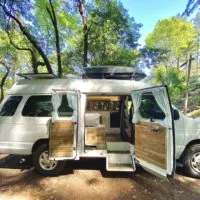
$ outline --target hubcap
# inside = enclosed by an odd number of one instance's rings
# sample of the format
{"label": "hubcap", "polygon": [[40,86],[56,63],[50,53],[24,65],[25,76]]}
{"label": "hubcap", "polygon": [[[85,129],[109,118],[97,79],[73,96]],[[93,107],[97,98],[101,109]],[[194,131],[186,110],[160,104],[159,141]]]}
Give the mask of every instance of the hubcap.
{"label": "hubcap", "polygon": [[57,161],[53,161],[49,160],[48,153],[48,151],[44,151],[40,156],[39,159],[39,163],[42,168],[42,169],[47,170],[53,170],[57,165]]}
{"label": "hubcap", "polygon": [[200,152],[196,153],[192,156],[191,163],[192,168],[197,172],[200,173]]}

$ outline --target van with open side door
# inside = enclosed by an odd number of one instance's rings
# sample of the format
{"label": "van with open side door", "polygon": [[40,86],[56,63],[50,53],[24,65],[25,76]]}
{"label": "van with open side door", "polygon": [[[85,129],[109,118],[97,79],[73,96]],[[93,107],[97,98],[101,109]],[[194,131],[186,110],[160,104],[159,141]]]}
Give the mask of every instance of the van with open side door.
{"label": "van with open side door", "polygon": [[[33,155],[33,162],[36,170],[43,175],[55,175],[61,172],[65,165],[65,160],[78,160],[81,158],[106,158],[106,170],[112,171],[135,172],[137,162],[146,170],[167,180],[174,175],[176,159],[183,157],[188,160],[184,161],[186,169],[195,173],[190,174],[199,177],[200,174],[199,159],[200,150],[199,146],[200,142],[196,137],[200,135],[199,128],[189,134],[197,135],[186,142],[186,119],[179,111],[172,109],[166,86],[152,87],[142,81],[128,80],[104,79],[53,79],[19,80],[11,89],[8,95],[0,105],[0,153],[27,155]],[[190,127],[198,127],[199,123],[189,120]],[[178,145],[175,149],[176,128],[178,131]],[[184,128],[181,124],[185,124]]]}

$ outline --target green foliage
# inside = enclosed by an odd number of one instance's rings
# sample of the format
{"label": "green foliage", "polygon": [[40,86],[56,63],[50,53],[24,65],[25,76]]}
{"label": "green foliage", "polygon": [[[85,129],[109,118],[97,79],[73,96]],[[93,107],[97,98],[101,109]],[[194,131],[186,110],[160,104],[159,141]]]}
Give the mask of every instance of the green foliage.
{"label": "green foliage", "polygon": [[89,8],[89,14],[87,20],[89,27],[89,48],[88,46],[90,62],[91,66],[100,65],[119,65],[132,66],[136,64],[138,60],[138,53],[136,50],[138,40],[140,36],[139,31],[141,24],[137,24],[134,19],[129,16],[127,10],[125,10],[121,2],[115,0],[111,0],[103,1],[96,0]]}
{"label": "green foliage", "polygon": [[175,67],[165,68],[167,67],[162,66],[161,67],[155,68],[153,71],[153,78],[152,83],[156,84],[157,85],[163,85],[163,84],[168,86],[170,95],[171,98],[173,103],[177,103],[184,95],[185,87],[185,73],[181,71],[180,71]]}
{"label": "green foliage", "polygon": [[[200,106],[200,74],[196,73],[197,74],[191,75],[189,82],[189,92],[190,102],[191,104]],[[196,72],[198,72],[197,70]]]}
{"label": "green foliage", "polygon": [[[57,55],[61,55],[61,61],[64,74],[70,73],[74,73],[73,68],[82,67],[83,59],[83,24],[77,6],[76,1],[67,1],[59,0],[55,1],[43,0],[34,0],[30,1],[20,0],[6,0],[4,4],[0,1],[0,59],[11,67],[10,73],[5,87],[9,86],[9,81],[13,82],[16,73],[31,72],[46,72],[51,67],[55,73],[57,69]],[[140,55],[137,49],[137,43],[140,36],[139,31],[141,24],[136,23],[133,17],[129,16],[128,12],[120,1],[116,0],[96,0],[94,1],[84,1],[84,7],[86,20],[88,27],[88,65],[116,65],[135,66],[140,59]],[[53,12],[51,8],[51,2],[56,15],[59,39],[60,53],[57,54],[58,45],[54,42],[59,40],[56,37],[54,24],[52,18]],[[5,71],[1,66],[0,77],[2,78]],[[24,29],[21,29],[19,23],[10,16],[14,16],[21,24]],[[7,33],[9,33],[13,43],[9,40]],[[6,8],[10,15],[6,14]]]}
{"label": "green foliage", "polygon": [[150,47],[146,46],[140,50],[141,55],[143,59],[146,63],[146,64],[148,68],[150,64],[154,66],[157,66],[158,65],[162,62],[166,62],[167,58],[167,53],[169,52],[163,49],[155,48]]}
{"label": "green foliage", "polygon": [[171,59],[175,58],[178,59],[181,55],[185,55],[185,53],[192,50],[195,46],[195,42],[196,34],[195,29],[192,23],[183,18],[173,17],[170,18],[162,20],[157,23],[153,32],[149,34],[147,38],[146,39],[146,43],[147,47],[151,48],[155,48],[162,49],[166,51],[168,51],[168,58]]}

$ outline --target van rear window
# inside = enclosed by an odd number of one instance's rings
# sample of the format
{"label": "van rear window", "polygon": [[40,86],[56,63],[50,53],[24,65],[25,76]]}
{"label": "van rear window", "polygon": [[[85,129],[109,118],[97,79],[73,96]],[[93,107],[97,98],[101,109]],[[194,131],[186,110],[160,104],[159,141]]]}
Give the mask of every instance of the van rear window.
{"label": "van rear window", "polygon": [[[49,95],[38,95],[36,96],[31,96],[27,101],[22,111],[22,115],[24,116],[31,117],[50,117],[53,109],[52,108],[51,98],[53,98]],[[62,99],[62,101],[61,105],[58,110],[58,115],[61,117],[68,117],[72,116],[73,112],[73,111],[68,105],[68,104],[66,96],[65,94]]]}
{"label": "van rear window", "polygon": [[3,106],[1,111],[0,112],[0,116],[12,116],[14,115],[17,108],[22,98],[22,96],[10,96],[7,100]]}
{"label": "van rear window", "polygon": [[142,95],[142,99],[141,104],[139,110],[142,117],[148,119],[158,119],[163,120],[165,118],[165,114],[164,113],[159,106],[153,95]]}

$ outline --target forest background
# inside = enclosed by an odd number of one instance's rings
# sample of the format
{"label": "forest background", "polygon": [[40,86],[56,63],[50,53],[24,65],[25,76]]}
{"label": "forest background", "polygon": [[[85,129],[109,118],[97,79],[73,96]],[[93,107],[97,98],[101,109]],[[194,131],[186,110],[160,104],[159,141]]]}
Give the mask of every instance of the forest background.
{"label": "forest background", "polygon": [[[200,0],[189,0],[184,11],[180,11],[177,15],[158,21],[154,28],[153,32],[149,33],[145,41],[145,45],[141,47],[138,43],[140,36],[140,29],[143,25],[136,22],[133,16],[131,17],[121,1],[117,0],[51,0],[0,0],[0,84],[1,94],[0,99],[3,99],[9,89],[19,77],[15,74],[22,73],[50,73],[54,74],[59,78],[64,78],[68,74],[81,74],[86,66],[109,66],[113,65],[133,67],[142,70],[150,71],[148,78],[148,82],[158,85],[164,84],[168,85],[171,98],[173,103],[186,113],[191,112],[195,112],[194,116],[200,115],[200,14],[199,10]],[[196,13],[193,18],[187,18],[194,12]]]}

